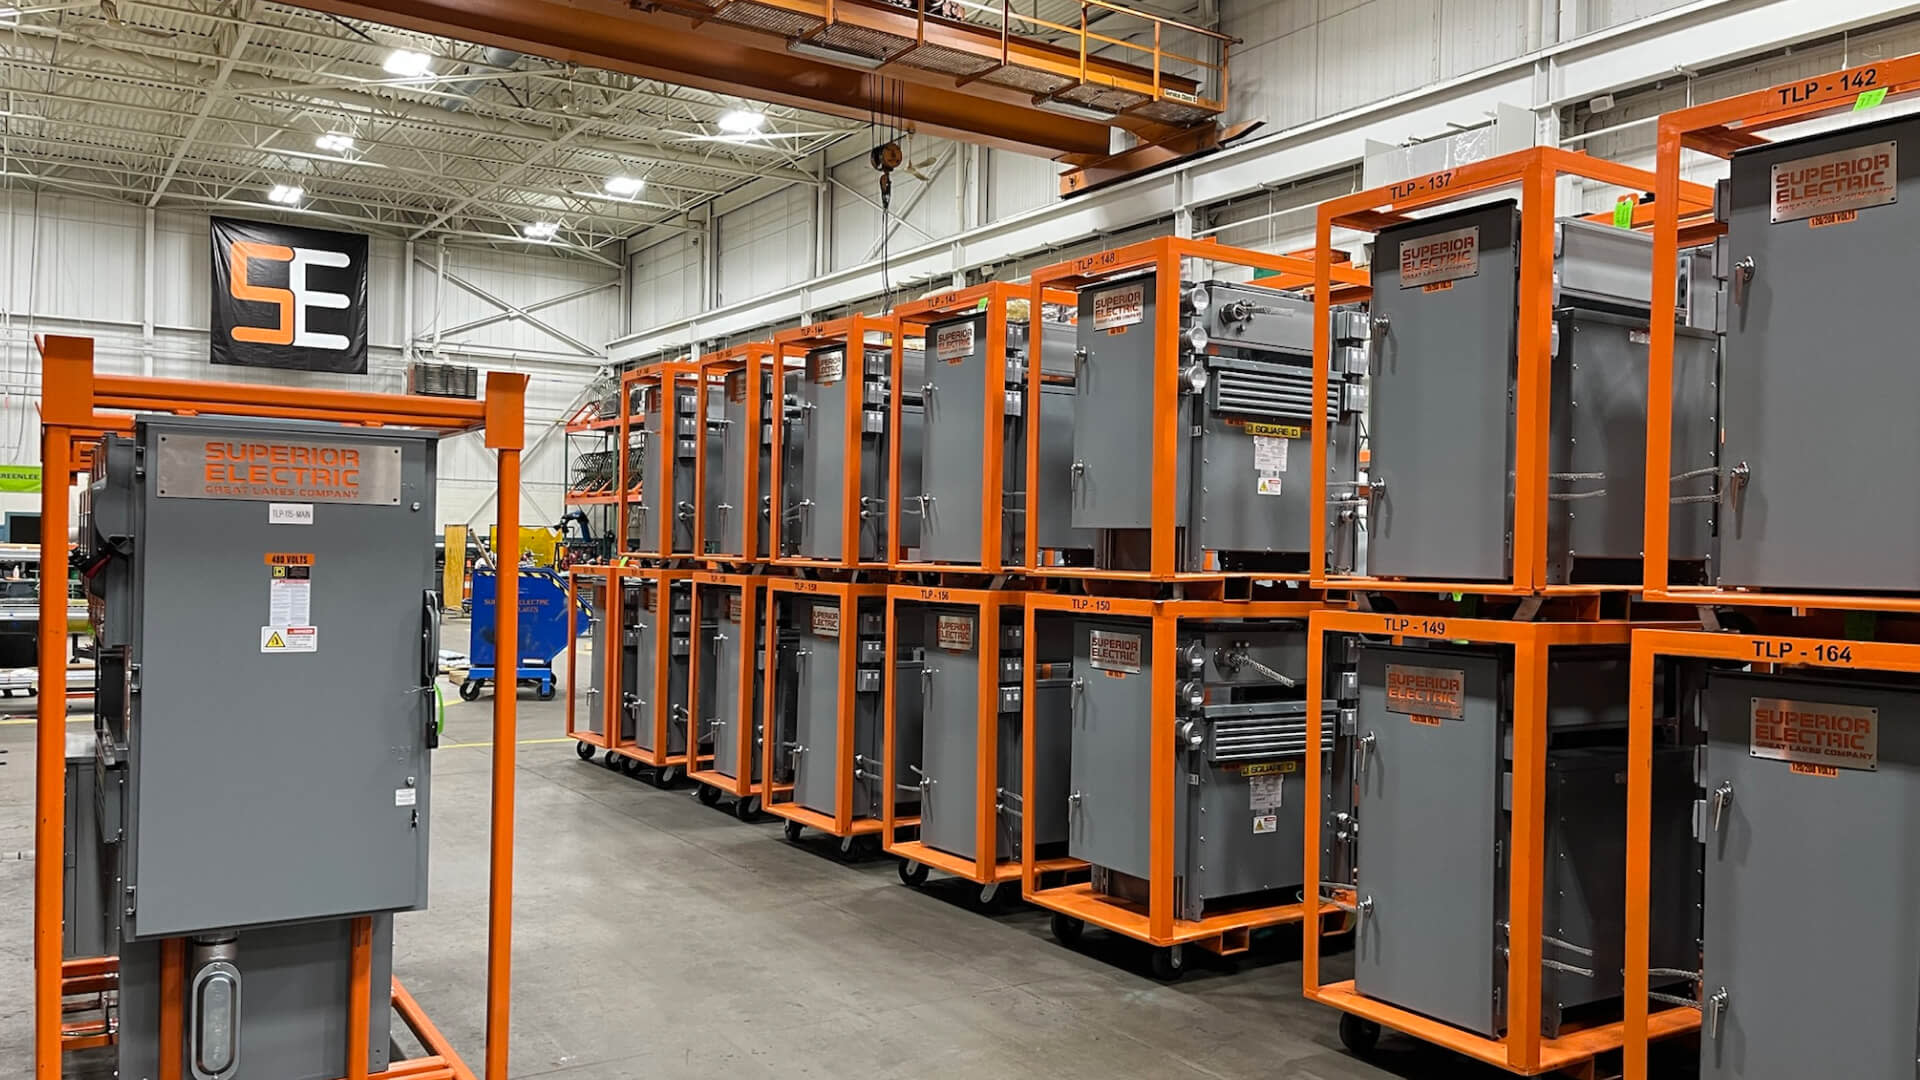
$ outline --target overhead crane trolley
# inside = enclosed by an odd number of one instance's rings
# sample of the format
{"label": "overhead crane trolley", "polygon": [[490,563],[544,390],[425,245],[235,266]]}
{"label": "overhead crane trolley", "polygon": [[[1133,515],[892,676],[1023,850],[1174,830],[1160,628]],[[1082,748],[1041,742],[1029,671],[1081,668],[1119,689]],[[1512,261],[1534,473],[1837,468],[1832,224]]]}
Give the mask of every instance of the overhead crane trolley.
{"label": "overhead crane trolley", "polygon": [[[44,338],[42,579],[67,577],[69,488],[85,467],[78,533],[103,678],[126,689],[95,699],[92,762],[97,798],[70,804],[66,781],[65,589],[42,590],[34,927],[34,1076],[58,1080],[65,1050],[111,1045],[119,1075],[167,1080],[224,1080],[239,1075],[466,1080],[475,1077],[392,974],[394,913],[425,908],[440,609],[432,555],[437,442],[444,435],[481,428],[499,454],[500,564],[517,567],[525,376],[490,373],[484,402],[96,374],[89,338]],[[516,697],[495,695],[488,903],[485,1077],[506,1080]],[[103,875],[98,906],[68,911],[64,852],[81,850],[79,832],[95,833],[99,859],[72,872]],[[517,667],[518,576],[503,575],[493,629],[503,668]],[[62,958],[64,919],[90,922],[107,956]],[[115,998],[109,1020],[65,1024],[67,994]],[[428,1050],[422,1059],[391,1060],[394,1012]]]}
{"label": "overhead crane trolley", "polygon": [[697,626],[689,672],[689,714],[698,718],[699,737],[689,752],[688,773],[703,804],[715,805],[724,797],[731,797],[735,814],[744,821],[756,818],[763,796],[762,714],[767,686],[762,638],[767,626],[767,576],[697,571],[692,574],[691,605]]}
{"label": "overhead crane trolley", "polygon": [[698,366],[708,428],[718,436],[700,440],[696,446],[694,551],[711,565],[763,564],[770,556],[772,458],[774,417],[773,396],[780,379],[772,343],[762,342],[738,346],[701,359]]}
{"label": "overhead crane trolley", "polygon": [[[890,534],[893,501],[918,502],[922,438],[920,385],[924,376],[921,350],[905,341],[896,317],[856,315],[793,329],[775,335],[773,362],[782,376],[776,399],[773,452],[772,564],[792,567],[887,568],[892,544],[918,545],[918,518],[912,514],[900,519],[900,536]],[[902,490],[892,490],[890,464],[898,442]],[[898,369],[908,386],[896,386],[891,374]]]}
{"label": "overhead crane trolley", "polygon": [[[1352,531],[1330,543],[1309,543],[1310,456],[1303,444],[1314,429],[1333,446],[1321,464],[1349,482],[1357,465],[1360,398],[1340,378],[1331,382],[1313,375],[1312,302],[1300,291],[1314,284],[1315,265],[1305,260],[1169,236],[1043,268],[1034,272],[1029,296],[1036,310],[1060,289],[1077,292],[1073,363],[1067,376],[1030,363],[1026,372],[1029,401],[1059,387],[1072,387],[1072,455],[1066,466],[1073,548],[1048,548],[1038,514],[1027,521],[1027,563],[1037,574],[1095,579],[1170,582],[1227,578],[1308,581],[1310,550],[1347,552]],[[1322,268],[1322,290],[1339,302],[1365,282],[1365,275],[1343,266]],[[1043,475],[1043,454],[1028,453],[1026,490],[1043,491],[1059,477]],[[1027,417],[1027,444],[1045,449],[1055,438],[1044,415]],[[1040,323],[1042,357],[1063,327]],[[1237,270],[1271,275],[1249,283],[1223,280]]]}
{"label": "overhead crane trolley", "polygon": [[[1092,534],[1074,531],[1068,517],[1072,447],[1073,292],[1052,290],[1039,307],[1032,306],[1027,286],[993,282],[929,296],[894,309],[906,339],[923,338],[924,380],[918,388],[924,425],[918,477],[903,476],[901,444],[893,444],[889,466],[894,490],[918,490],[917,497],[888,502],[892,565],[897,569],[997,574],[1018,572],[1026,564],[1027,514],[1035,515],[1040,545],[1045,549],[1091,548]],[[1033,412],[1050,417],[1046,443],[1030,441]],[[1027,454],[1039,456],[1037,495],[1028,498]],[[907,350],[896,350],[892,384],[904,385]],[[903,426],[906,394],[892,398],[894,427]],[[917,544],[907,545],[902,514],[917,524]],[[1035,395],[1027,378],[1029,365],[1040,369],[1040,389]]]}
{"label": "overhead crane trolley", "polygon": [[[839,839],[842,853],[879,851],[886,837],[918,827],[918,801],[888,786],[884,730],[888,699],[892,699],[900,747],[917,745],[920,738],[921,684],[920,641],[904,634],[890,642],[885,629],[887,585],[799,578],[767,578],[767,612],[762,649],[771,689],[763,695],[762,744],[765,811],[784,820],[787,839],[798,841],[808,827]],[[895,760],[895,776],[907,774],[906,761]]]}
{"label": "overhead crane trolley", "polygon": [[[1255,930],[1318,917],[1302,901],[1302,823],[1320,819],[1316,799],[1336,794],[1316,778],[1328,764],[1307,745],[1306,726],[1324,695],[1309,693],[1305,620],[1322,605],[1295,601],[1166,601],[1029,592],[1026,600],[1021,791],[1034,793],[1021,806],[1021,879],[1024,898],[1053,912],[1053,933],[1064,944],[1075,945],[1089,925],[1151,945],[1154,975],[1174,979],[1187,968],[1189,947],[1229,956],[1249,950]],[[1067,757],[1064,799],[1057,760]],[[1330,909],[1319,914],[1344,924],[1344,915]]]}
{"label": "overhead crane trolley", "polygon": [[[1915,230],[1920,131],[1911,113],[1876,120],[1878,105],[1920,91],[1920,54],[1816,75],[1659,117],[1654,272],[1672,272],[1706,232],[1725,359],[1719,406],[1724,437],[1714,475],[1721,519],[1712,576],[1704,585],[1675,580],[1649,562],[1644,585],[1650,598],[1694,604],[1712,631],[1635,634],[1629,783],[1627,977],[1637,983],[1661,968],[1659,921],[1631,908],[1660,882],[1657,758],[1676,737],[1698,742],[1696,839],[1689,868],[1704,880],[1699,952],[1681,968],[1691,984],[1676,998],[1629,1002],[1623,1076],[1648,1080],[1650,1043],[1671,1030],[1668,1005],[1682,1005],[1700,1028],[1698,1074],[1706,1080],[1906,1075],[1920,1053],[1911,1016],[1920,1003],[1913,867],[1920,859],[1908,811],[1920,786],[1915,673],[1920,673],[1920,584],[1911,549],[1920,506],[1908,484],[1879,482],[1884,464],[1909,457],[1913,426],[1902,406],[1919,390],[1906,362],[1911,275],[1898,265]],[[1706,229],[1661,210],[1690,150],[1730,160]],[[1854,111],[1860,123],[1772,139],[1781,126]],[[1683,449],[1653,438],[1647,447],[1650,475],[1684,465]],[[1650,490],[1646,518],[1648,544],[1679,528]],[[1677,348],[1656,322],[1651,360],[1656,374],[1677,362]],[[1695,692],[1676,699],[1658,677],[1677,663]],[[1655,382],[1649,423],[1678,408]],[[1839,1030],[1848,1038],[1806,1038],[1805,1033]]]}
{"label": "overhead crane trolley", "polygon": [[[1336,908],[1354,914],[1353,979],[1325,980],[1320,940],[1310,935],[1303,950],[1306,997],[1342,1011],[1341,1041],[1364,1057],[1387,1027],[1522,1076],[1567,1071],[1592,1080],[1595,1059],[1624,1046],[1623,985],[1675,998],[1696,955],[1698,885],[1688,869],[1694,750],[1670,745],[1648,761],[1658,887],[1641,897],[1640,912],[1653,912],[1657,977],[1622,975],[1620,926],[1636,911],[1621,882],[1617,862],[1627,827],[1628,638],[1638,628],[1681,624],[1557,620],[1558,604],[1544,621],[1452,616],[1437,605],[1398,613],[1326,610],[1312,614],[1307,667],[1328,676],[1309,685],[1307,757],[1331,752],[1336,769],[1308,774],[1306,804],[1328,811],[1305,821],[1307,919]],[[1675,1034],[1697,1025],[1698,1013],[1684,1006],[1661,1012],[1656,1027]]]}
{"label": "overhead crane trolley", "polygon": [[[1647,221],[1645,209],[1631,204],[1655,182],[1650,173],[1557,148],[1534,148],[1333,199],[1318,208],[1314,341],[1327,361],[1314,366],[1315,385],[1324,391],[1340,379],[1363,390],[1368,404],[1369,467],[1358,483],[1338,474],[1315,441],[1311,534],[1317,546],[1351,526],[1365,528],[1366,566],[1343,569],[1335,553],[1316,547],[1315,584],[1330,588],[1534,595],[1635,587],[1639,579],[1649,325],[1684,346],[1660,387],[1677,395],[1670,439],[1682,449],[1674,530],[1669,557],[1680,573],[1701,574],[1709,544],[1716,363],[1710,310],[1692,309],[1688,326],[1674,327],[1673,276],[1650,275],[1652,244],[1644,232],[1574,215],[1555,203],[1560,177],[1583,178],[1624,192],[1623,224]],[[1373,233],[1375,253],[1368,310],[1336,311],[1330,255],[1335,227]],[[1696,218],[1712,204],[1709,188],[1679,183],[1659,205]],[[1315,417],[1315,431],[1331,431],[1330,420]],[[1517,186],[1518,200],[1498,196]]]}

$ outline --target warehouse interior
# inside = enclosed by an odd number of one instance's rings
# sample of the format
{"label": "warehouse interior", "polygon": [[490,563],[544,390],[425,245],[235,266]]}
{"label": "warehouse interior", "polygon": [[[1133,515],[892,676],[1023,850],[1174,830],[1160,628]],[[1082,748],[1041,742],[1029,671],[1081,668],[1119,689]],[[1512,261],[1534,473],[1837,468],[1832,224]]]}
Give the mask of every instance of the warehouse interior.
{"label": "warehouse interior", "polygon": [[[1791,1079],[1906,1075],[1920,1055],[1914,840],[1904,826],[1920,643],[1911,500],[1866,477],[1903,461],[1911,377],[1892,370],[1920,148],[1897,162],[1920,99],[1920,2],[1770,0],[20,0],[0,13],[0,1080],[464,1080],[799,1076]],[[1822,903],[1885,946],[1788,941],[1775,923]]]}

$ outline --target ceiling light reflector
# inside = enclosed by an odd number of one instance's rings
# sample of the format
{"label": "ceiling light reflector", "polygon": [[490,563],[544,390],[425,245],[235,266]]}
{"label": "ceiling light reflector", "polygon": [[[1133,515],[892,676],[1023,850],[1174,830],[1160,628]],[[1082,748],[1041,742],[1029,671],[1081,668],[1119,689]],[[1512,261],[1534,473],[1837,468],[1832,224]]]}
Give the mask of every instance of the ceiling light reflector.
{"label": "ceiling light reflector", "polygon": [[431,57],[424,53],[405,49],[395,49],[388,55],[383,64],[384,70],[393,75],[410,78],[423,76],[431,73]]}

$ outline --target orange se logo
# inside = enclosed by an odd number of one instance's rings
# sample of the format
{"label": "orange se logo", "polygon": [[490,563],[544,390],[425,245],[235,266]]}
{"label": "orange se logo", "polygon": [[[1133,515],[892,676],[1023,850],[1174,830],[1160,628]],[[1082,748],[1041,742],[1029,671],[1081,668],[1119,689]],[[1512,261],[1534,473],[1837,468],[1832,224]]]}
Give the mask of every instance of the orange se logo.
{"label": "orange se logo", "polygon": [[[347,351],[352,344],[348,336],[309,329],[309,312],[313,309],[346,309],[351,302],[346,294],[312,288],[307,279],[309,267],[348,268],[352,260],[348,254],[336,251],[236,240],[230,244],[231,294],[235,300],[274,305],[278,310],[278,320],[272,327],[236,326],[230,331],[233,339],[241,342],[340,351]],[[279,288],[251,283],[249,279],[249,265],[257,260],[288,263],[288,288]]]}

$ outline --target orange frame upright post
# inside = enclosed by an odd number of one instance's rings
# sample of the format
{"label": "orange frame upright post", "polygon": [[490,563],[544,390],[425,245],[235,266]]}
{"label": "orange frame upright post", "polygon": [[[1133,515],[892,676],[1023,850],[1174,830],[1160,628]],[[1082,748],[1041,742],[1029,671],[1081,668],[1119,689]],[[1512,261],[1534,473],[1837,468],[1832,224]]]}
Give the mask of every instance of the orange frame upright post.
{"label": "orange frame upright post", "polygon": [[[1030,276],[1029,295],[1035,314],[1051,297],[1126,274],[1150,270],[1156,274],[1152,446],[1150,567],[1147,572],[1050,565],[1039,548],[1037,514],[1026,515],[1026,569],[1036,575],[1136,581],[1216,581],[1226,577],[1305,582],[1315,575],[1269,572],[1183,571],[1177,568],[1175,548],[1178,432],[1177,409],[1168,405],[1180,401],[1180,320],[1183,261],[1192,259],[1268,272],[1255,286],[1290,291],[1312,287],[1320,297],[1338,296],[1342,302],[1364,296],[1368,275],[1348,266],[1227,246],[1208,240],[1162,237],[1039,268]],[[1028,409],[1026,491],[1039,491],[1039,409]],[[1027,365],[1027,400],[1038,403],[1043,381],[1040,363]],[[1327,436],[1318,418],[1313,429],[1315,471],[1325,470],[1320,441]],[[1316,367],[1316,395],[1325,397],[1324,358]],[[1041,322],[1034,322],[1029,351],[1039,357]],[[1325,543],[1319,543],[1315,558],[1325,558]]]}
{"label": "orange frame upright post", "polygon": [[[1920,91],[1920,53],[1810,77],[1664,114],[1659,118],[1652,226],[1654,281],[1676,280],[1680,250],[1725,233],[1717,222],[1693,227],[1676,210],[1680,194],[1693,186],[1680,178],[1682,159],[1687,150],[1729,159],[1739,149],[1768,144],[1761,132],[1817,117],[1853,111],[1865,92],[1897,97]],[[1786,593],[1671,584],[1667,563],[1650,559],[1644,562],[1646,599],[1700,605],[1756,605],[1806,609],[1920,612],[1920,598],[1836,593]],[[1671,476],[1675,297],[1670,290],[1655,289],[1650,333],[1647,476]],[[1646,551],[1666,550],[1670,536],[1671,485],[1650,483],[1646,485],[1644,524]]]}
{"label": "orange frame upright post", "polygon": [[[1046,886],[1042,873],[1083,868],[1088,864],[1076,859],[1041,860],[1036,850],[1033,815],[1023,813],[1020,873],[1023,898],[1037,906],[1160,948],[1192,944],[1224,956],[1247,951],[1253,930],[1321,917],[1310,904],[1290,903],[1229,911],[1195,920],[1180,919],[1174,910],[1175,770],[1178,628],[1183,621],[1199,619],[1307,619],[1326,609],[1318,601],[1170,601],[1027,592],[1024,630],[1022,775],[1023,791],[1033,791],[1037,780],[1035,690],[1037,671],[1037,621],[1040,613],[1138,619],[1151,624],[1151,700],[1148,802],[1149,840],[1148,902],[1145,906],[1101,897],[1088,881]],[[1310,744],[1302,769],[1310,778],[1319,776]],[[1318,780],[1309,780],[1307,807],[1317,806]],[[1318,934],[1304,933],[1303,941],[1317,941]]]}
{"label": "orange frame upright post", "polygon": [[[742,492],[751,505],[731,508],[741,516],[741,542],[738,550],[727,549],[714,535],[708,515],[708,485],[715,481],[706,437],[702,437],[696,451],[693,546],[694,556],[715,567],[730,563],[756,563],[761,539],[759,495],[762,484],[760,454],[760,429],[768,417],[770,401],[761,389],[774,352],[771,342],[758,342],[734,347],[699,360],[696,375],[704,417],[705,395],[713,384],[721,385],[723,394],[731,393],[731,381],[738,377],[745,385],[746,454],[738,467],[743,471]],[[776,382],[773,391],[776,395],[781,391]]]}
{"label": "orange frame upright post", "polygon": [[[763,783],[754,779],[759,757],[754,754],[754,732],[760,731],[760,718],[752,710],[756,684],[762,684],[757,666],[762,653],[758,639],[766,633],[769,579],[759,575],[692,571],[691,605],[696,639],[689,664],[688,710],[690,726],[687,768],[689,779],[743,801],[762,796]],[[741,651],[739,671],[714,671],[715,680],[733,680],[740,707],[739,715],[728,718],[710,717],[711,721],[737,724],[744,730],[739,739],[731,777],[719,770],[718,754],[700,755],[695,739],[704,705],[700,695],[703,650],[699,638],[703,609],[702,596],[732,589],[740,599],[741,611],[735,632],[755,634]],[[741,813],[744,818],[751,813],[751,807]]]}
{"label": "orange frame upright post", "polygon": [[[1655,189],[1654,174],[1560,148],[1536,147],[1332,199],[1318,206],[1315,243],[1314,390],[1316,401],[1326,396],[1331,361],[1334,272],[1332,230],[1337,227],[1371,233],[1416,219],[1414,214],[1502,188],[1519,186],[1522,217],[1520,238],[1511,577],[1504,581],[1456,582],[1392,579],[1361,574],[1337,575],[1326,571],[1326,525],[1330,505],[1324,446],[1328,425],[1323,411],[1315,410],[1310,524],[1316,587],[1514,595],[1579,594],[1631,587],[1596,585],[1548,585],[1546,570],[1552,314],[1557,181],[1564,176],[1583,178],[1637,193]],[[1712,211],[1711,188],[1677,183],[1659,198],[1670,212],[1694,218]],[[1653,331],[1658,341],[1661,297],[1673,290],[1654,287]],[[1672,295],[1667,295],[1666,318],[1672,319]],[[1360,284],[1370,286],[1370,272],[1362,271]]]}
{"label": "orange frame upright post", "polygon": [[[519,565],[520,476],[527,376],[489,372],[485,400],[475,402],[402,395],[97,374],[92,339],[50,335],[38,342],[44,366],[41,435],[43,467],[41,574],[43,582],[66,582],[68,575],[69,490],[74,478],[74,436],[129,428],[122,412],[304,419],[371,426],[406,426],[454,433],[484,428],[486,445],[498,452],[498,519],[502,565]],[[66,685],[66,589],[42,588],[40,600],[36,774],[34,949],[34,1074],[37,1080],[58,1080],[62,1072],[64,959],[63,954]],[[493,703],[484,1078],[507,1080],[510,1006],[514,793],[517,702],[513,694],[495,694]],[[380,992],[430,1051],[426,1058],[396,1064],[392,1072],[412,1080],[475,1080],[470,1070],[396,980]],[[162,942],[161,1080],[179,1080],[184,1009],[184,941]],[[367,1019],[373,995],[366,918],[355,923],[349,993],[348,1080],[365,1076]],[[499,664],[507,671],[518,668],[518,574],[502,575],[495,625]]]}
{"label": "orange frame upright post", "polygon": [[[1629,1040],[1625,1020],[1544,1038],[1541,1031],[1541,978],[1547,755],[1546,700],[1550,652],[1559,647],[1629,644],[1636,632],[1678,624],[1615,621],[1529,622],[1509,619],[1387,614],[1327,609],[1311,615],[1307,670],[1324,673],[1328,635],[1365,634],[1400,644],[1412,640],[1506,646],[1513,652],[1511,759],[1512,771],[1508,876],[1508,919],[1505,1009],[1507,1035],[1497,1040],[1359,994],[1352,980],[1323,984],[1320,937],[1309,932],[1303,940],[1303,987],[1307,998],[1513,1073],[1528,1076],[1588,1066],[1597,1055],[1622,1048]],[[1344,907],[1320,895],[1323,818],[1308,814],[1305,836],[1306,917],[1310,925],[1323,909]],[[1310,762],[1323,755],[1330,739],[1322,719],[1325,679],[1310,682],[1307,713],[1307,755]],[[1698,1012],[1676,1007],[1655,1017],[1655,1028],[1664,1036],[1698,1028]],[[1320,770],[1308,770],[1306,805],[1321,807],[1324,791]],[[1636,917],[1630,894],[1627,919]],[[1626,994],[1629,1010],[1636,995]]]}
{"label": "orange frame upright post", "polygon": [[[773,565],[795,567],[887,568],[889,547],[883,545],[876,558],[863,561],[859,556],[863,482],[862,450],[866,338],[872,334],[886,338],[894,355],[888,370],[899,371],[904,344],[899,321],[892,315],[874,317],[858,313],[824,323],[805,325],[775,334],[771,357],[779,376],[773,389],[773,434],[769,557]],[[784,504],[784,493],[787,409],[784,378],[791,360],[798,360],[797,373],[807,379],[806,358],[809,352],[835,345],[844,347],[842,383],[860,382],[861,392],[847,385],[843,429],[843,478],[841,486],[841,553],[834,559],[782,555],[788,516],[806,508]],[[891,416],[897,415],[900,387],[891,386]],[[897,424],[887,433],[890,446],[900,439]],[[899,502],[899,490],[893,489],[885,496],[889,504]]]}

